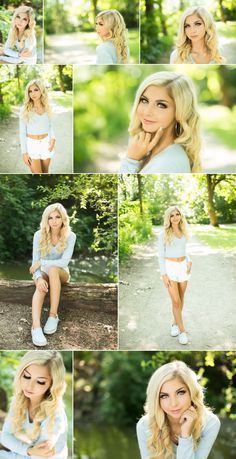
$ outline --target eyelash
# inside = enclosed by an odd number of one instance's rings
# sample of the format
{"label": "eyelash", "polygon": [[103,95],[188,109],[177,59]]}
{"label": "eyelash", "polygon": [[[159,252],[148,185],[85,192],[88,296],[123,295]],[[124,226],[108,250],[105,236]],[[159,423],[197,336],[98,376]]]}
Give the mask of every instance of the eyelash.
{"label": "eyelash", "polygon": [[[27,380],[30,380],[32,378],[30,376],[24,375],[23,374],[23,378]],[[42,382],[38,381],[36,382],[40,385],[45,385],[45,382]]]}
{"label": "eyelash", "polygon": [[[199,22],[197,23],[195,23],[195,25],[199,26],[203,24]],[[183,27],[188,28],[191,26],[188,24],[187,24]]]}
{"label": "eyelash", "polygon": [[[161,102],[158,102],[157,105],[157,107],[165,109],[166,107],[167,109],[167,105]],[[149,103],[148,99],[144,98],[146,97],[141,97],[140,99],[140,103],[147,103],[147,104]]]}
{"label": "eyelash", "polygon": [[[187,392],[184,390],[180,390],[182,391],[177,392],[177,395],[183,395]],[[164,399],[168,397],[168,395],[162,394],[164,395],[160,395],[160,399]]]}

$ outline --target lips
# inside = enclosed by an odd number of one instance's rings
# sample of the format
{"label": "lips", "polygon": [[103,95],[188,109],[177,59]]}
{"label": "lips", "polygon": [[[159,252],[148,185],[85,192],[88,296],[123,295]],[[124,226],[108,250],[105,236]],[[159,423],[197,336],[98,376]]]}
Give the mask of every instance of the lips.
{"label": "lips", "polygon": [[146,124],[154,124],[157,122],[155,121],[145,119],[143,119],[142,122]]}

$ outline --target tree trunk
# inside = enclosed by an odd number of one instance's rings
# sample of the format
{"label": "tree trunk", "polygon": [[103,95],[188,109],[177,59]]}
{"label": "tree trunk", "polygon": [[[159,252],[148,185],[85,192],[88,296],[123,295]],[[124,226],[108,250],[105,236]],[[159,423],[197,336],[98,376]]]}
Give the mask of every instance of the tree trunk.
{"label": "tree trunk", "polygon": [[168,34],[168,33],[165,20],[165,16],[163,12],[163,0],[159,0],[158,2],[160,11],[160,16],[159,14],[162,30],[163,33],[166,37]]}
{"label": "tree trunk", "polygon": [[221,16],[221,20],[226,23],[226,18],[224,12],[223,0],[219,0],[219,5]]}
{"label": "tree trunk", "polygon": [[58,66],[58,72],[60,84],[60,90],[64,93],[66,92],[65,87],[63,73],[63,68],[66,66],[62,65],[58,65],[57,68]]}
{"label": "tree trunk", "polygon": [[140,212],[141,216],[143,216],[143,209],[142,192],[142,182],[141,175],[139,174],[137,174],[138,186],[138,194],[139,198]]}
{"label": "tree trunk", "polygon": [[214,201],[214,192],[216,184],[214,181],[214,176],[211,174],[207,174],[207,181],[208,199],[207,206],[210,219],[210,224],[215,227],[218,227],[219,225],[217,219],[217,215],[215,210]]}
{"label": "tree trunk", "polygon": [[[102,310],[116,315],[117,307],[117,284],[100,284],[78,283],[68,283],[62,286],[61,298],[60,303],[69,306],[73,305],[75,307],[85,308],[91,310]],[[31,304],[32,297],[35,290],[34,284],[32,281],[6,280],[0,280],[0,301],[15,304]],[[47,295],[45,303],[46,307],[49,303],[49,295]]]}

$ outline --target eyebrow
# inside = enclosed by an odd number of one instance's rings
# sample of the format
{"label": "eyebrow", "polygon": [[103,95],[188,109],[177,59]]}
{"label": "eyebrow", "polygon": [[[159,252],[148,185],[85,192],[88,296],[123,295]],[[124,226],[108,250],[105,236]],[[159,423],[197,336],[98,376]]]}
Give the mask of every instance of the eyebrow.
{"label": "eyebrow", "polygon": [[[35,378],[38,379],[43,379],[47,380],[49,378],[45,377],[38,376],[38,377]],[[26,369],[24,371],[30,375],[31,376],[32,376],[30,372]]]}
{"label": "eyebrow", "polygon": [[[200,21],[201,22],[203,22],[200,18],[199,19],[194,21],[193,24],[195,24]],[[185,25],[190,25],[190,23],[186,22],[185,21]]]}
{"label": "eyebrow", "polygon": [[[163,102],[168,103],[170,102],[164,99],[156,99],[155,102]],[[144,94],[143,93],[141,97],[146,97],[144,98],[149,99],[148,96],[147,96]]]}

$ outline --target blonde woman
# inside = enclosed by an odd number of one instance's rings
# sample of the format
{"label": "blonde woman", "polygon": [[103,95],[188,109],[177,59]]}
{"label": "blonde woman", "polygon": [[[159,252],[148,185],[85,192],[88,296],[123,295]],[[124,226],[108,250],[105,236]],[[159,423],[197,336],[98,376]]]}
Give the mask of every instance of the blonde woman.
{"label": "blonde woman", "polygon": [[187,9],[182,16],[180,27],[175,50],[171,53],[170,60],[171,64],[179,63],[200,64],[221,64],[225,62],[225,60],[221,54],[218,43],[216,27],[212,16],[206,8],[202,6],[195,6]]}
{"label": "blonde woman", "polygon": [[188,339],[183,322],[182,312],[184,303],[184,298],[192,266],[192,262],[187,252],[186,247],[188,235],[186,219],[182,212],[178,206],[170,206],[166,211],[164,217],[164,228],[159,235],[159,261],[160,271],[164,285],[167,289],[171,299],[173,316],[173,323],[171,327],[171,336],[174,337],[178,336],[179,343],[184,345],[188,343]]}
{"label": "blonde woman", "polygon": [[32,340],[34,345],[39,346],[45,346],[47,342],[41,327],[41,312],[45,297],[50,287],[50,310],[48,319],[44,328],[44,333],[49,335],[56,332],[59,320],[57,313],[60,299],[61,285],[69,281],[70,276],[68,266],[72,256],[76,239],[76,235],[71,231],[68,214],[62,204],[56,203],[48,206],[43,213],[39,231],[34,234],[33,245],[33,259],[30,271],[35,282],[36,288],[32,301]]}
{"label": "blonde woman", "polygon": [[24,163],[29,167],[32,173],[48,173],[50,162],[54,154],[54,147],[56,141],[51,119],[52,117],[51,109],[49,103],[47,90],[43,81],[39,79],[35,79],[30,81],[27,85],[25,90],[24,103],[20,113],[20,137],[21,151]]}
{"label": "blonde woman", "polygon": [[130,139],[127,156],[121,163],[120,173],[135,173],[139,172],[146,173],[185,173],[201,171],[200,150],[200,124],[195,91],[192,81],[187,76],[177,73],[164,71],[155,73],[147,77],[140,85],[137,91],[131,115],[131,119],[129,127]]}
{"label": "blonde woman", "polygon": [[8,37],[3,49],[0,53],[0,63],[29,64],[36,64],[37,60],[36,40],[35,29],[35,17],[34,12],[32,8],[28,6],[19,6],[15,11],[13,15],[12,23],[11,28],[9,32]]}
{"label": "blonde woman", "polygon": [[128,63],[129,57],[128,38],[128,34],[124,20],[122,15],[116,10],[113,9],[100,12],[96,18],[96,31],[103,42],[97,47],[96,52],[96,64],[124,64]]}
{"label": "blonde woman", "polygon": [[176,458],[181,459],[207,459],[220,429],[220,422],[217,416],[212,413],[210,409],[205,406],[203,389],[198,381],[197,375],[183,361],[174,361],[160,367],[155,371],[150,380],[147,389],[147,396],[145,408],[145,414],[139,421],[137,425],[137,433],[139,446],[142,459],[172,459]]}
{"label": "blonde woman", "polygon": [[62,398],[65,391],[65,367],[60,353],[56,351],[29,351],[24,355],[16,372],[14,383],[14,394],[9,413],[3,426],[1,437],[1,443],[7,450],[0,450],[0,458],[9,459],[25,459],[32,457],[35,459],[41,457],[53,457],[57,459],[65,459],[68,457],[67,452],[67,419],[63,406],[63,402]]}

